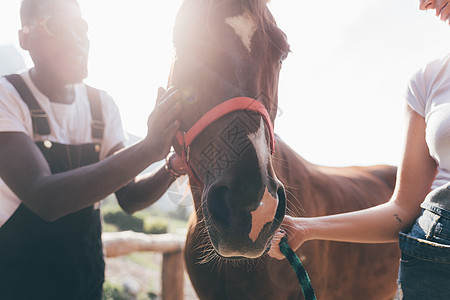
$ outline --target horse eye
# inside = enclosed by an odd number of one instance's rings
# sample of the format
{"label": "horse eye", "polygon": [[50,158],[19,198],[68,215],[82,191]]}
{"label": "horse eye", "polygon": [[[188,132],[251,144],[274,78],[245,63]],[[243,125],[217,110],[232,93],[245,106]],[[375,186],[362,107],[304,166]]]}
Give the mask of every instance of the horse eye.
{"label": "horse eye", "polygon": [[288,53],[283,53],[280,58],[280,63],[281,63],[288,57]]}

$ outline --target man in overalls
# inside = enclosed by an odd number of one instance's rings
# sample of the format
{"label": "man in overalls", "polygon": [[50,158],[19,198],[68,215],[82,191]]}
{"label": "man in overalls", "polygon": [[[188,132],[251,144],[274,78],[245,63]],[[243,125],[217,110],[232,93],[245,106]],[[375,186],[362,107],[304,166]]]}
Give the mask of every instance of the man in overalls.
{"label": "man in overalls", "polygon": [[169,151],[172,139],[179,126],[177,116],[180,111],[180,97],[174,89],[161,90],[155,109],[148,118],[148,134],[141,142],[124,149],[124,136],[118,109],[109,95],[82,83],[86,77],[89,45],[86,22],[82,18],[78,3],[73,0],[23,0],[21,10],[22,29],[18,32],[22,49],[28,50],[35,66],[24,73],[0,77],[0,300],[41,299],[76,300],[101,299],[104,273],[100,215],[97,203],[115,191],[120,204],[129,212],[144,208],[159,199],[180,172],[170,168],[171,164],[144,178],[135,177],[151,164],[164,158]]}

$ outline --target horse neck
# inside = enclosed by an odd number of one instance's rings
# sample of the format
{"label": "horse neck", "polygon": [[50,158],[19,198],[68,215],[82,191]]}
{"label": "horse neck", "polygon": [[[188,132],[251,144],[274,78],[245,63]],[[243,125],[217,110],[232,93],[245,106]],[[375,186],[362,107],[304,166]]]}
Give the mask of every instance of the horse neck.
{"label": "horse neck", "polygon": [[285,186],[287,202],[287,214],[295,216],[315,216],[328,214],[336,212],[336,208],[342,207],[342,202],[347,201],[347,195],[343,192],[339,177],[329,171],[334,169],[313,164],[304,159],[291,148],[281,140],[277,138],[277,144],[276,153],[273,164],[277,176]]}
{"label": "horse neck", "polygon": [[276,150],[273,159],[273,166],[278,179],[285,185],[287,204],[287,214],[296,216],[301,215],[306,211],[311,212],[317,211],[312,200],[313,196],[309,187],[313,184],[316,172],[315,166],[304,159],[285,143],[277,137],[276,142]]}
{"label": "horse neck", "polygon": [[277,176],[285,186],[288,209],[288,214],[298,216],[313,216],[333,214],[365,208],[387,201],[392,194],[395,183],[396,167],[383,165],[363,167],[326,167],[310,163],[301,157],[281,140],[277,140],[276,156],[274,160],[274,166]]}

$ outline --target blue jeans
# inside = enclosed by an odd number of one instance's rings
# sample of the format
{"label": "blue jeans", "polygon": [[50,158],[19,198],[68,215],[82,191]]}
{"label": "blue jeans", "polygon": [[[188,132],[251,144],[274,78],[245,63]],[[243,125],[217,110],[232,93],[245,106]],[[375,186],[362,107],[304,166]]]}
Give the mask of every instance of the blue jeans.
{"label": "blue jeans", "polygon": [[400,232],[400,246],[402,253],[400,264],[398,286],[398,300],[450,300],[450,220],[448,211],[432,210],[424,209],[421,216],[417,220],[409,232]]}

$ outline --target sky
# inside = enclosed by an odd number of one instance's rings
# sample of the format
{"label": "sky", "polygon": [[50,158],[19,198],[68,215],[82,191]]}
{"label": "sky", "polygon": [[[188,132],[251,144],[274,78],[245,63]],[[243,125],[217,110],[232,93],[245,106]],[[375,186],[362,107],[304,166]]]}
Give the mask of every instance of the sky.
{"label": "sky", "polygon": [[[310,162],[321,165],[338,166],[384,164],[398,165],[402,153],[405,125],[404,111],[406,106],[403,96],[409,77],[427,62],[445,55],[450,49],[450,31],[447,25],[434,16],[434,11],[424,12],[418,10],[418,0],[350,0],[346,1],[322,0],[318,6],[313,2],[286,0],[272,0],[268,5],[280,28],[287,34],[292,52],[283,64],[279,86],[279,113],[275,123],[275,132],[300,155]],[[89,34],[91,42],[88,83],[105,90],[114,98],[120,110],[125,130],[135,135],[144,136],[146,132],[146,120],[154,105],[157,88],[166,84],[173,52],[171,37],[174,19],[180,0],[79,0],[83,15],[90,25]],[[25,51],[20,50],[17,39],[17,31],[20,27],[19,12],[20,0],[0,0],[0,44],[14,44],[23,55],[28,66],[32,63]]]}

